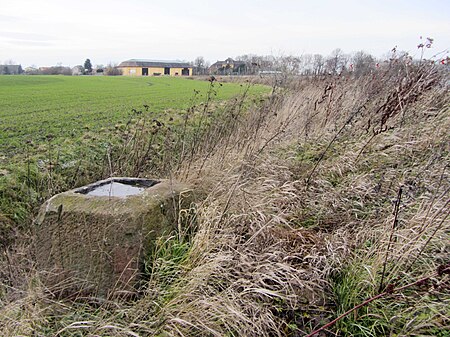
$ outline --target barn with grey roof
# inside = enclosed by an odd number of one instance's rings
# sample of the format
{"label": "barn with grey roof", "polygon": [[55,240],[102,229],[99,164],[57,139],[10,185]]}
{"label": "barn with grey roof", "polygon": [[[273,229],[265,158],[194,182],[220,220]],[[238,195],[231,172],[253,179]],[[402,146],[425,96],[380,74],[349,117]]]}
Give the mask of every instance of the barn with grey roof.
{"label": "barn with grey roof", "polygon": [[161,61],[155,60],[135,59],[131,59],[120,63],[117,68],[121,70],[123,75],[128,76],[158,76],[162,75],[177,76],[188,76],[192,75],[192,65],[186,62],[176,61]]}

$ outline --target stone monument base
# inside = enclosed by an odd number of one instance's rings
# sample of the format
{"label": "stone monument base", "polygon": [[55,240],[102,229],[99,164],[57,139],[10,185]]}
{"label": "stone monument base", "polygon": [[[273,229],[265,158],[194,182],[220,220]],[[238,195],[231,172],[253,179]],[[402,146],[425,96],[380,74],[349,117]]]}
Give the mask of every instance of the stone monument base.
{"label": "stone monument base", "polygon": [[36,256],[38,267],[42,272],[43,279],[50,291],[61,296],[79,293],[102,297],[134,293],[141,273],[144,256],[149,254],[156,239],[162,235],[177,229],[177,218],[180,205],[187,205],[192,195],[188,187],[182,184],[166,180],[154,180],[134,178],[110,178],[96,183],[62,193],[54,196],[44,203],[35,222],[36,236]]}

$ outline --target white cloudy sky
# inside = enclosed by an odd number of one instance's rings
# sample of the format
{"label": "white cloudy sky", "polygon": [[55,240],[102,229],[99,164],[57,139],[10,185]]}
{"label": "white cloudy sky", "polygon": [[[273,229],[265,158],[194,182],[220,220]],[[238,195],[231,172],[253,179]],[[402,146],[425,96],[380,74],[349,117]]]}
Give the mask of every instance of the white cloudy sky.
{"label": "white cloudy sky", "polygon": [[325,55],[338,47],[347,52],[362,50],[381,56],[397,44],[400,49],[416,53],[419,36],[432,37],[436,40],[430,55],[450,48],[450,0],[380,0],[374,1],[366,0],[220,0],[126,0],[0,0],[0,63],[12,60],[25,66],[32,65],[44,66],[57,64],[74,65],[83,63],[86,58],[90,58],[94,64],[104,64],[132,58],[193,60],[197,56],[204,56],[206,60],[213,61],[244,54],[300,55],[306,53],[321,53]]}

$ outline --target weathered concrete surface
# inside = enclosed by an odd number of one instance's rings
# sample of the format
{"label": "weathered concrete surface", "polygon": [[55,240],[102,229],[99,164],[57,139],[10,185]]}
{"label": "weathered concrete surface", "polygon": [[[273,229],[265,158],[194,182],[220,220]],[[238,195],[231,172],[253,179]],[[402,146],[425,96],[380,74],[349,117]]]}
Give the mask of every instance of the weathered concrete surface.
{"label": "weathered concrete surface", "polygon": [[[44,203],[35,222],[37,242],[36,249],[37,264],[49,289],[61,295],[79,292],[99,296],[108,296],[134,290],[139,277],[143,256],[150,251],[156,238],[177,228],[178,205],[188,203],[193,195],[187,186],[166,180],[160,180],[157,184],[146,189],[138,194],[124,197],[93,196],[76,192],[82,190],[90,190],[92,185],[56,195]],[[109,178],[113,179],[129,179],[127,178]]]}

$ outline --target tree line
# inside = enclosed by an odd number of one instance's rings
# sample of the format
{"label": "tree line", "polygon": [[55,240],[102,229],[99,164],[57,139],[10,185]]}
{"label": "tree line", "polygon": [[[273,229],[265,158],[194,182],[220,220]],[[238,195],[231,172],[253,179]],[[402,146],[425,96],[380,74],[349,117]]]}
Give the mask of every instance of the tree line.
{"label": "tree line", "polygon": [[121,75],[121,71],[116,66],[116,64],[110,63],[105,66],[101,64],[93,66],[90,59],[86,59],[83,64],[72,67],[64,66],[60,63],[54,66],[42,67],[38,67],[34,65],[22,69],[21,65],[15,65],[13,60],[7,61],[4,65],[0,64],[0,75],[14,75],[18,74],[37,75],[63,75],[67,76],[76,75],[106,75],[110,76]]}
{"label": "tree line", "polygon": [[[234,61],[246,64],[238,70],[240,75],[253,75],[262,74],[266,72],[278,72],[290,75],[318,76],[323,75],[338,75],[344,73],[351,73],[355,76],[362,76],[374,71],[395,56],[399,56],[410,59],[411,63],[416,61],[407,52],[399,51],[394,47],[384,58],[378,58],[362,50],[352,53],[345,53],[342,49],[337,48],[328,55],[316,54],[305,54],[298,56],[289,55],[287,56],[281,56],[246,54],[235,57]],[[203,57],[197,57],[192,64],[195,75],[211,74],[211,68],[209,68],[209,63],[205,62]],[[422,50],[422,59],[424,49],[430,48],[434,40],[428,37],[428,44],[424,45],[419,44],[417,47]],[[225,74],[239,74],[231,69]],[[448,63],[445,59],[442,64]]]}
{"label": "tree line", "polygon": [[[281,56],[246,54],[235,57],[234,60],[245,63],[245,67],[241,68],[240,74],[245,75],[255,75],[267,71],[277,71],[297,75],[323,75],[327,74],[334,75],[339,74],[345,71],[351,71],[358,75],[363,75],[375,69],[381,61],[372,55],[364,51],[359,51],[352,54],[347,54],[338,48],[331,52],[327,57],[320,54],[305,54],[298,56]],[[204,75],[210,73],[209,69],[210,65],[201,55],[191,62],[195,75]]]}

